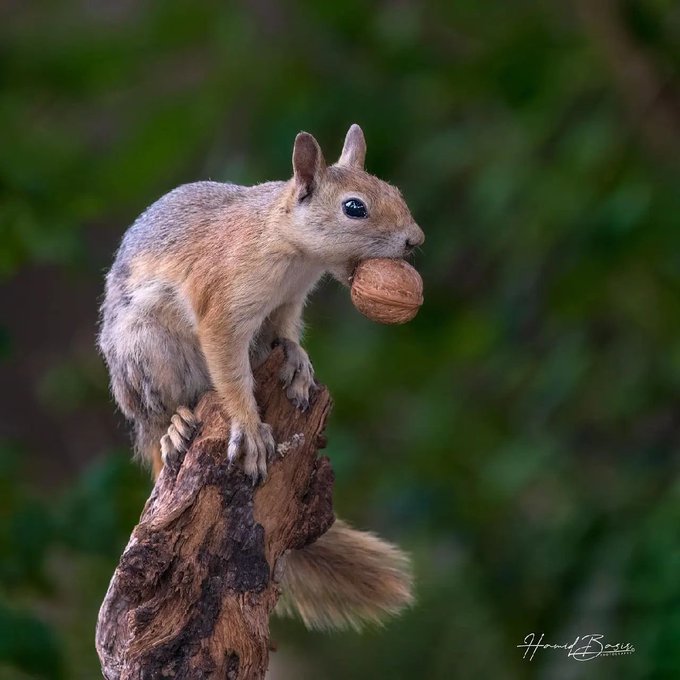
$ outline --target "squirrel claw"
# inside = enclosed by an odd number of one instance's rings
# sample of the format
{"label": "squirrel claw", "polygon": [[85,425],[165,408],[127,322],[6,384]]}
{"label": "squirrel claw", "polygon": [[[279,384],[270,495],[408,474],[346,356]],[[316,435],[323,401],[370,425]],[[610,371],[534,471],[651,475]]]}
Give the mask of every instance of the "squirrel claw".
{"label": "squirrel claw", "polygon": [[303,412],[307,411],[309,407],[309,399],[305,397],[300,397],[296,396],[294,391],[289,389],[286,393],[287,396],[293,405],[299,410]]}
{"label": "squirrel claw", "polygon": [[286,390],[286,395],[296,408],[306,412],[309,406],[309,395],[314,383],[314,374],[312,365],[306,352],[299,344],[287,339],[281,339],[277,342],[283,347],[285,359],[279,374],[280,382]]}
{"label": "squirrel claw", "polygon": [[231,433],[227,451],[229,466],[240,456],[243,460],[243,468],[246,475],[251,478],[254,486],[265,481],[267,477],[267,461],[272,458],[276,448],[272,433],[271,426],[265,423],[259,423],[254,430],[247,430],[236,421],[232,421]]}
{"label": "squirrel claw", "polygon": [[160,440],[161,452],[161,458],[164,465],[173,465],[181,462],[191,444],[200,424],[191,410],[185,406],[180,406],[172,417],[171,422],[166,433]]}

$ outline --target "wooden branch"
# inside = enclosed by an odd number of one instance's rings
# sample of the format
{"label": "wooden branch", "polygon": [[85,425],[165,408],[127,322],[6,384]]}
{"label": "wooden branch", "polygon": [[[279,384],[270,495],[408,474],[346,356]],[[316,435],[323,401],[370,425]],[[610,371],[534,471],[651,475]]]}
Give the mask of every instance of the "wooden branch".
{"label": "wooden branch", "polygon": [[269,617],[279,597],[278,579],[283,569],[286,550],[310,544],[333,524],[332,494],[333,474],[328,458],[317,458],[317,449],[325,446],[324,429],[332,402],[324,386],[315,391],[307,414],[293,409],[277,379],[283,356],[277,349],[256,373],[256,395],[264,421],[271,424],[282,456],[270,465],[267,483],[255,489],[238,464],[229,469],[226,459],[229,425],[213,392],[204,396],[195,412],[203,425],[181,464],[164,468],[116,569],[98,616],[96,646],[106,680],[210,678],[246,679],[263,678],[268,664],[269,642]]}

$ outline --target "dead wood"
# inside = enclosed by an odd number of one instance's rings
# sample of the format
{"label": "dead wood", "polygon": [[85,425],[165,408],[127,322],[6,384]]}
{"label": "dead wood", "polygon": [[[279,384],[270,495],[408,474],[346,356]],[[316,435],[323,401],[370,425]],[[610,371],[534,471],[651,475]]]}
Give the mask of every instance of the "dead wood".
{"label": "dead wood", "polygon": [[256,395],[264,421],[271,424],[282,455],[270,465],[267,483],[255,489],[238,464],[229,468],[226,458],[229,424],[212,392],[203,397],[196,412],[203,425],[181,464],[164,468],[116,569],[98,616],[96,646],[106,680],[210,678],[248,679],[265,677],[269,653],[269,619],[279,595],[277,580],[283,568],[286,551],[309,544],[329,529],[334,519],[332,504],[333,475],[329,460],[316,454],[326,444],[323,433],[332,402],[324,386],[316,391],[306,414],[296,410],[288,401],[277,379],[283,353],[277,349],[256,372]]}

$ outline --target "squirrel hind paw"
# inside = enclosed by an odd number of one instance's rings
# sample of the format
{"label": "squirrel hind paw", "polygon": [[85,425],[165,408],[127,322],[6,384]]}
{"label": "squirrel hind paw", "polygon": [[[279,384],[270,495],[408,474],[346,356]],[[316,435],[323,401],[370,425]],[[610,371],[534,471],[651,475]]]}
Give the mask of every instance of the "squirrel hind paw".
{"label": "squirrel hind paw", "polygon": [[246,475],[252,479],[254,485],[265,481],[267,476],[267,461],[273,459],[276,449],[275,442],[273,436],[271,426],[265,423],[259,423],[255,429],[246,429],[237,422],[232,421],[230,438],[227,451],[227,455],[230,465],[241,456],[243,460],[243,468]]}
{"label": "squirrel hind paw", "polygon": [[179,463],[187,452],[193,440],[198,429],[199,423],[193,412],[188,407],[180,406],[171,419],[171,423],[166,433],[160,440],[161,452],[161,458],[164,465],[169,465]]}

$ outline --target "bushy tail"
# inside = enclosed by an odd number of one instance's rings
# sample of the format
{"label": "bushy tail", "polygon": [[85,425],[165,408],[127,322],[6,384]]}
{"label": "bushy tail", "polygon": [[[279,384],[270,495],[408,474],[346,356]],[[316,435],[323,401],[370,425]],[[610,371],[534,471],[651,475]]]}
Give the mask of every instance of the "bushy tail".
{"label": "bushy tail", "polygon": [[302,549],[290,551],[281,583],[282,592],[276,613],[291,616],[298,614],[308,628],[327,629],[353,628],[359,631],[364,623],[381,623],[387,616],[395,614],[413,602],[411,565],[408,556],[397,547],[371,533],[354,530],[341,520],[336,520],[332,527],[314,543]]}

